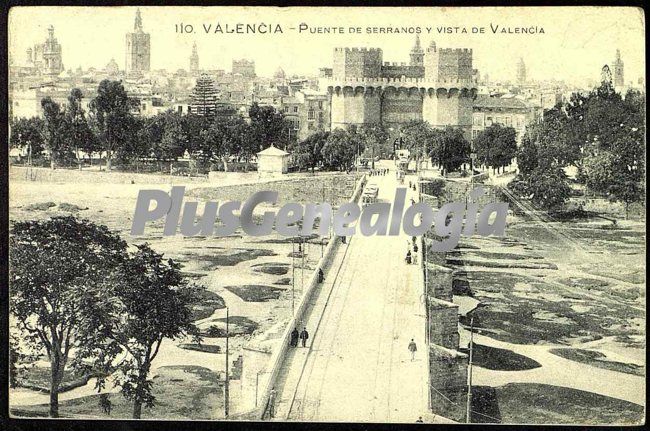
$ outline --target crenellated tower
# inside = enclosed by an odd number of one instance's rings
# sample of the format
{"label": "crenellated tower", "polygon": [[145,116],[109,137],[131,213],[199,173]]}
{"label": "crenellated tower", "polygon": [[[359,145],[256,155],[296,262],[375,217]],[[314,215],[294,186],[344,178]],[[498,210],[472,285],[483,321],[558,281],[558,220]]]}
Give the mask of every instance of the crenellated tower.
{"label": "crenellated tower", "polygon": [[406,123],[413,120],[425,120],[435,127],[461,127],[469,140],[471,133],[473,100],[476,94],[471,49],[438,49],[433,41],[426,50],[422,50],[417,37],[415,46],[411,51],[411,64],[383,63],[382,50],[369,48],[335,48],[334,53],[332,78],[328,90],[331,96],[331,128],[347,128],[353,125],[383,124],[389,127]]}

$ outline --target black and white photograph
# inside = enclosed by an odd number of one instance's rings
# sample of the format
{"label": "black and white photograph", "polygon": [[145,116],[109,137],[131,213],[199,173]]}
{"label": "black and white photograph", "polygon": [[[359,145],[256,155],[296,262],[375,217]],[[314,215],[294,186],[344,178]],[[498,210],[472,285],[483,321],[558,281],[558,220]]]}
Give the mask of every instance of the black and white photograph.
{"label": "black and white photograph", "polygon": [[8,250],[8,344],[1,346],[8,358],[8,412],[12,420],[134,420],[445,424],[644,425],[646,410],[646,141],[645,10],[630,6],[494,7],[19,6],[8,10]]}

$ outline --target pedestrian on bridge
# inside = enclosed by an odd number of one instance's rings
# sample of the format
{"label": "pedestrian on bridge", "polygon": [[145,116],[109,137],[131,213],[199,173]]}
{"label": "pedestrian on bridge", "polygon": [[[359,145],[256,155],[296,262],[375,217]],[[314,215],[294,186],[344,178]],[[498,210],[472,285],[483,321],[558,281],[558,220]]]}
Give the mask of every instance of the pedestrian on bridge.
{"label": "pedestrian on bridge", "polygon": [[306,343],[308,338],[309,338],[309,335],[305,327],[303,329],[300,334],[300,336],[299,336],[302,343],[302,347],[306,347]]}
{"label": "pedestrian on bridge", "polygon": [[273,386],[269,394],[269,400],[268,404],[269,410],[269,418],[274,418],[275,416],[275,404],[276,402],[277,392]]}
{"label": "pedestrian on bridge", "polygon": [[408,249],[405,260],[407,264],[411,264],[412,262],[412,257],[410,249],[409,251]]}
{"label": "pedestrian on bridge", "polygon": [[299,336],[299,332],[296,327],[294,329],[291,333],[290,342],[290,346],[293,347],[297,347],[298,343]]}
{"label": "pedestrian on bridge", "polygon": [[408,346],[408,348],[411,353],[411,361],[414,361],[415,353],[417,351],[417,347],[415,341],[414,343],[414,339],[411,339],[411,341]]}

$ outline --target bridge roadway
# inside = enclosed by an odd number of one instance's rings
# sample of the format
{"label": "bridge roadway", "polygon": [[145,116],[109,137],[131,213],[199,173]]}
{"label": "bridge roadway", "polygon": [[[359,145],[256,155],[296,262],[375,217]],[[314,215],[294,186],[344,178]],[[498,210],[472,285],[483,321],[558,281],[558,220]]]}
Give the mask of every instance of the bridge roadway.
{"label": "bridge roadway", "polygon": [[[425,310],[422,301],[422,288],[418,271],[419,265],[406,265],[405,259],[409,238],[403,233],[398,236],[377,236],[367,237],[357,234],[340,247],[322,285],[315,293],[305,315],[304,325],[311,334],[307,347],[290,349],[276,384],[277,395],[275,420],[326,421],[397,422],[414,423],[421,415],[425,422],[447,421],[427,413],[427,387],[428,375],[425,342]],[[392,202],[397,184],[394,169],[385,176],[369,177],[369,182],[379,185],[379,201]],[[415,360],[411,361],[408,345],[412,337],[419,347]],[[408,206],[411,197],[417,200],[417,193],[409,190],[406,201]]]}

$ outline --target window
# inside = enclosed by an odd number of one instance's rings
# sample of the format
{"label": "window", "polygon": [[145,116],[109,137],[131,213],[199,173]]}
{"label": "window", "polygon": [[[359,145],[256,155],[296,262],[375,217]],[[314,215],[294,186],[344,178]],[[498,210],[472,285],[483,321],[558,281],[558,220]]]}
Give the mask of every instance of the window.
{"label": "window", "polygon": [[493,121],[492,117],[488,117],[487,116],[485,125],[487,126],[491,126],[493,122]]}
{"label": "window", "polygon": [[473,117],[473,124],[477,126],[482,126],[482,116],[478,115]]}
{"label": "window", "polygon": [[315,118],[315,113],[312,107],[308,111],[308,120],[314,120]]}
{"label": "window", "polygon": [[299,130],[300,124],[300,122],[299,121],[295,121],[294,124],[294,130]]}
{"label": "window", "polygon": [[293,109],[293,113],[298,113],[298,106],[294,106]]}
{"label": "window", "polygon": [[323,109],[323,101],[319,101],[318,103],[318,107],[319,109]]}
{"label": "window", "polygon": [[521,117],[517,117],[516,120],[516,127],[520,129],[521,128],[523,127],[523,121]]}
{"label": "window", "polygon": [[284,112],[287,113],[289,112],[289,108],[288,106],[284,106]]}
{"label": "window", "polygon": [[504,123],[505,121],[505,126],[510,127],[512,125],[512,121],[511,117],[507,116],[506,118],[505,116]]}
{"label": "window", "polygon": [[472,138],[475,139],[478,135],[479,134],[479,130],[472,130]]}

